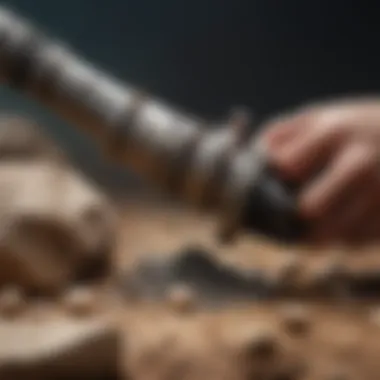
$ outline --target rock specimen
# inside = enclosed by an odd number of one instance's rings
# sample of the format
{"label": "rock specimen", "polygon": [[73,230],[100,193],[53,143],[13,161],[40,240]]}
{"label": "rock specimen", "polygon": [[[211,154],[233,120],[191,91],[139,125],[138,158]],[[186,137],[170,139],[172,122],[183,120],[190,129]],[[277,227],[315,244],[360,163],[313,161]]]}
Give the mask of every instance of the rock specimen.
{"label": "rock specimen", "polygon": [[107,269],[112,249],[115,218],[114,213],[106,197],[73,168],[65,157],[41,131],[37,125],[27,119],[14,116],[3,116],[0,120],[0,285],[14,284],[33,291],[49,292],[58,290],[69,282]]}

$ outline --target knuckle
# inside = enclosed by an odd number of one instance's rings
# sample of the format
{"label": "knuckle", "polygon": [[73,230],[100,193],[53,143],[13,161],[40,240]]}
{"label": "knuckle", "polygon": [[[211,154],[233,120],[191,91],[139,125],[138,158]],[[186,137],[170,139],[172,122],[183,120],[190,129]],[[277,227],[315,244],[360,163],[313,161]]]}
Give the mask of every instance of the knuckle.
{"label": "knuckle", "polygon": [[328,134],[330,136],[340,136],[347,132],[346,124],[341,117],[340,113],[335,110],[328,109],[320,113],[317,119],[316,123],[321,132]]}
{"label": "knuckle", "polygon": [[372,173],[377,172],[378,159],[378,155],[376,150],[369,144],[362,143],[357,145],[350,151],[352,152],[348,151],[348,156],[347,158],[355,171],[362,172]]}

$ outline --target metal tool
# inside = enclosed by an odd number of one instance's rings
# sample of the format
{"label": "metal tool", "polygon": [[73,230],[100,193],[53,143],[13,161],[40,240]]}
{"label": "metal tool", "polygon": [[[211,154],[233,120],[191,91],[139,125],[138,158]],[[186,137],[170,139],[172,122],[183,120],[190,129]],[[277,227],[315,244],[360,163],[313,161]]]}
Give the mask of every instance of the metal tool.
{"label": "metal tool", "polygon": [[264,148],[255,140],[243,138],[246,125],[244,114],[236,113],[230,121],[232,128],[227,125],[221,126],[217,132],[206,127],[206,123],[194,117],[184,115],[162,102],[143,95],[138,91],[105,74],[61,43],[50,38],[37,27],[7,8],[0,6],[0,74],[3,82],[37,99],[75,126],[89,132],[101,145],[109,156],[127,166],[159,186],[199,207],[219,213],[221,219],[220,236],[225,239],[232,238],[237,231],[246,229],[259,232],[284,240],[297,240],[303,236],[304,226],[297,216],[294,203],[295,199],[293,190],[279,180],[266,161]]}

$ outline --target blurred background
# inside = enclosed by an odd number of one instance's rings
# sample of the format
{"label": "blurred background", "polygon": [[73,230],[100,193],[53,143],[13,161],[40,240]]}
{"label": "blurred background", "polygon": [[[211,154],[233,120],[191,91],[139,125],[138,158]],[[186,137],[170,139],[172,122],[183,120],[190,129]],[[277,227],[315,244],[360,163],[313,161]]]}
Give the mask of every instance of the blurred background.
{"label": "blurred background", "polygon": [[[247,105],[255,112],[258,122],[289,108],[311,100],[334,96],[377,92],[380,88],[380,67],[378,10],[364,2],[351,0],[321,0],[312,2],[301,0],[195,0],[189,1],[167,0],[80,0],[54,1],[50,0],[11,0],[5,3],[35,20],[54,34],[70,43],[78,51],[111,73],[185,109],[211,119],[224,119],[231,106]],[[2,87],[0,94],[2,109],[32,114],[87,173],[100,183],[120,192],[138,190],[141,185],[135,176],[123,169],[109,166],[97,153],[90,141],[42,107]]]}

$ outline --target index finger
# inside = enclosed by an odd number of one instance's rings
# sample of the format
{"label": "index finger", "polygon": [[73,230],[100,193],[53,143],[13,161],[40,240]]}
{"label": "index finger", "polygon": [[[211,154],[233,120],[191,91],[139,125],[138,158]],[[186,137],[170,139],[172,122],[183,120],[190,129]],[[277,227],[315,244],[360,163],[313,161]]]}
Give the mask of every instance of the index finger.
{"label": "index finger", "polygon": [[270,149],[274,151],[282,146],[301,132],[306,120],[307,115],[303,114],[287,115],[283,115],[271,121],[264,125],[262,133],[262,137]]}

